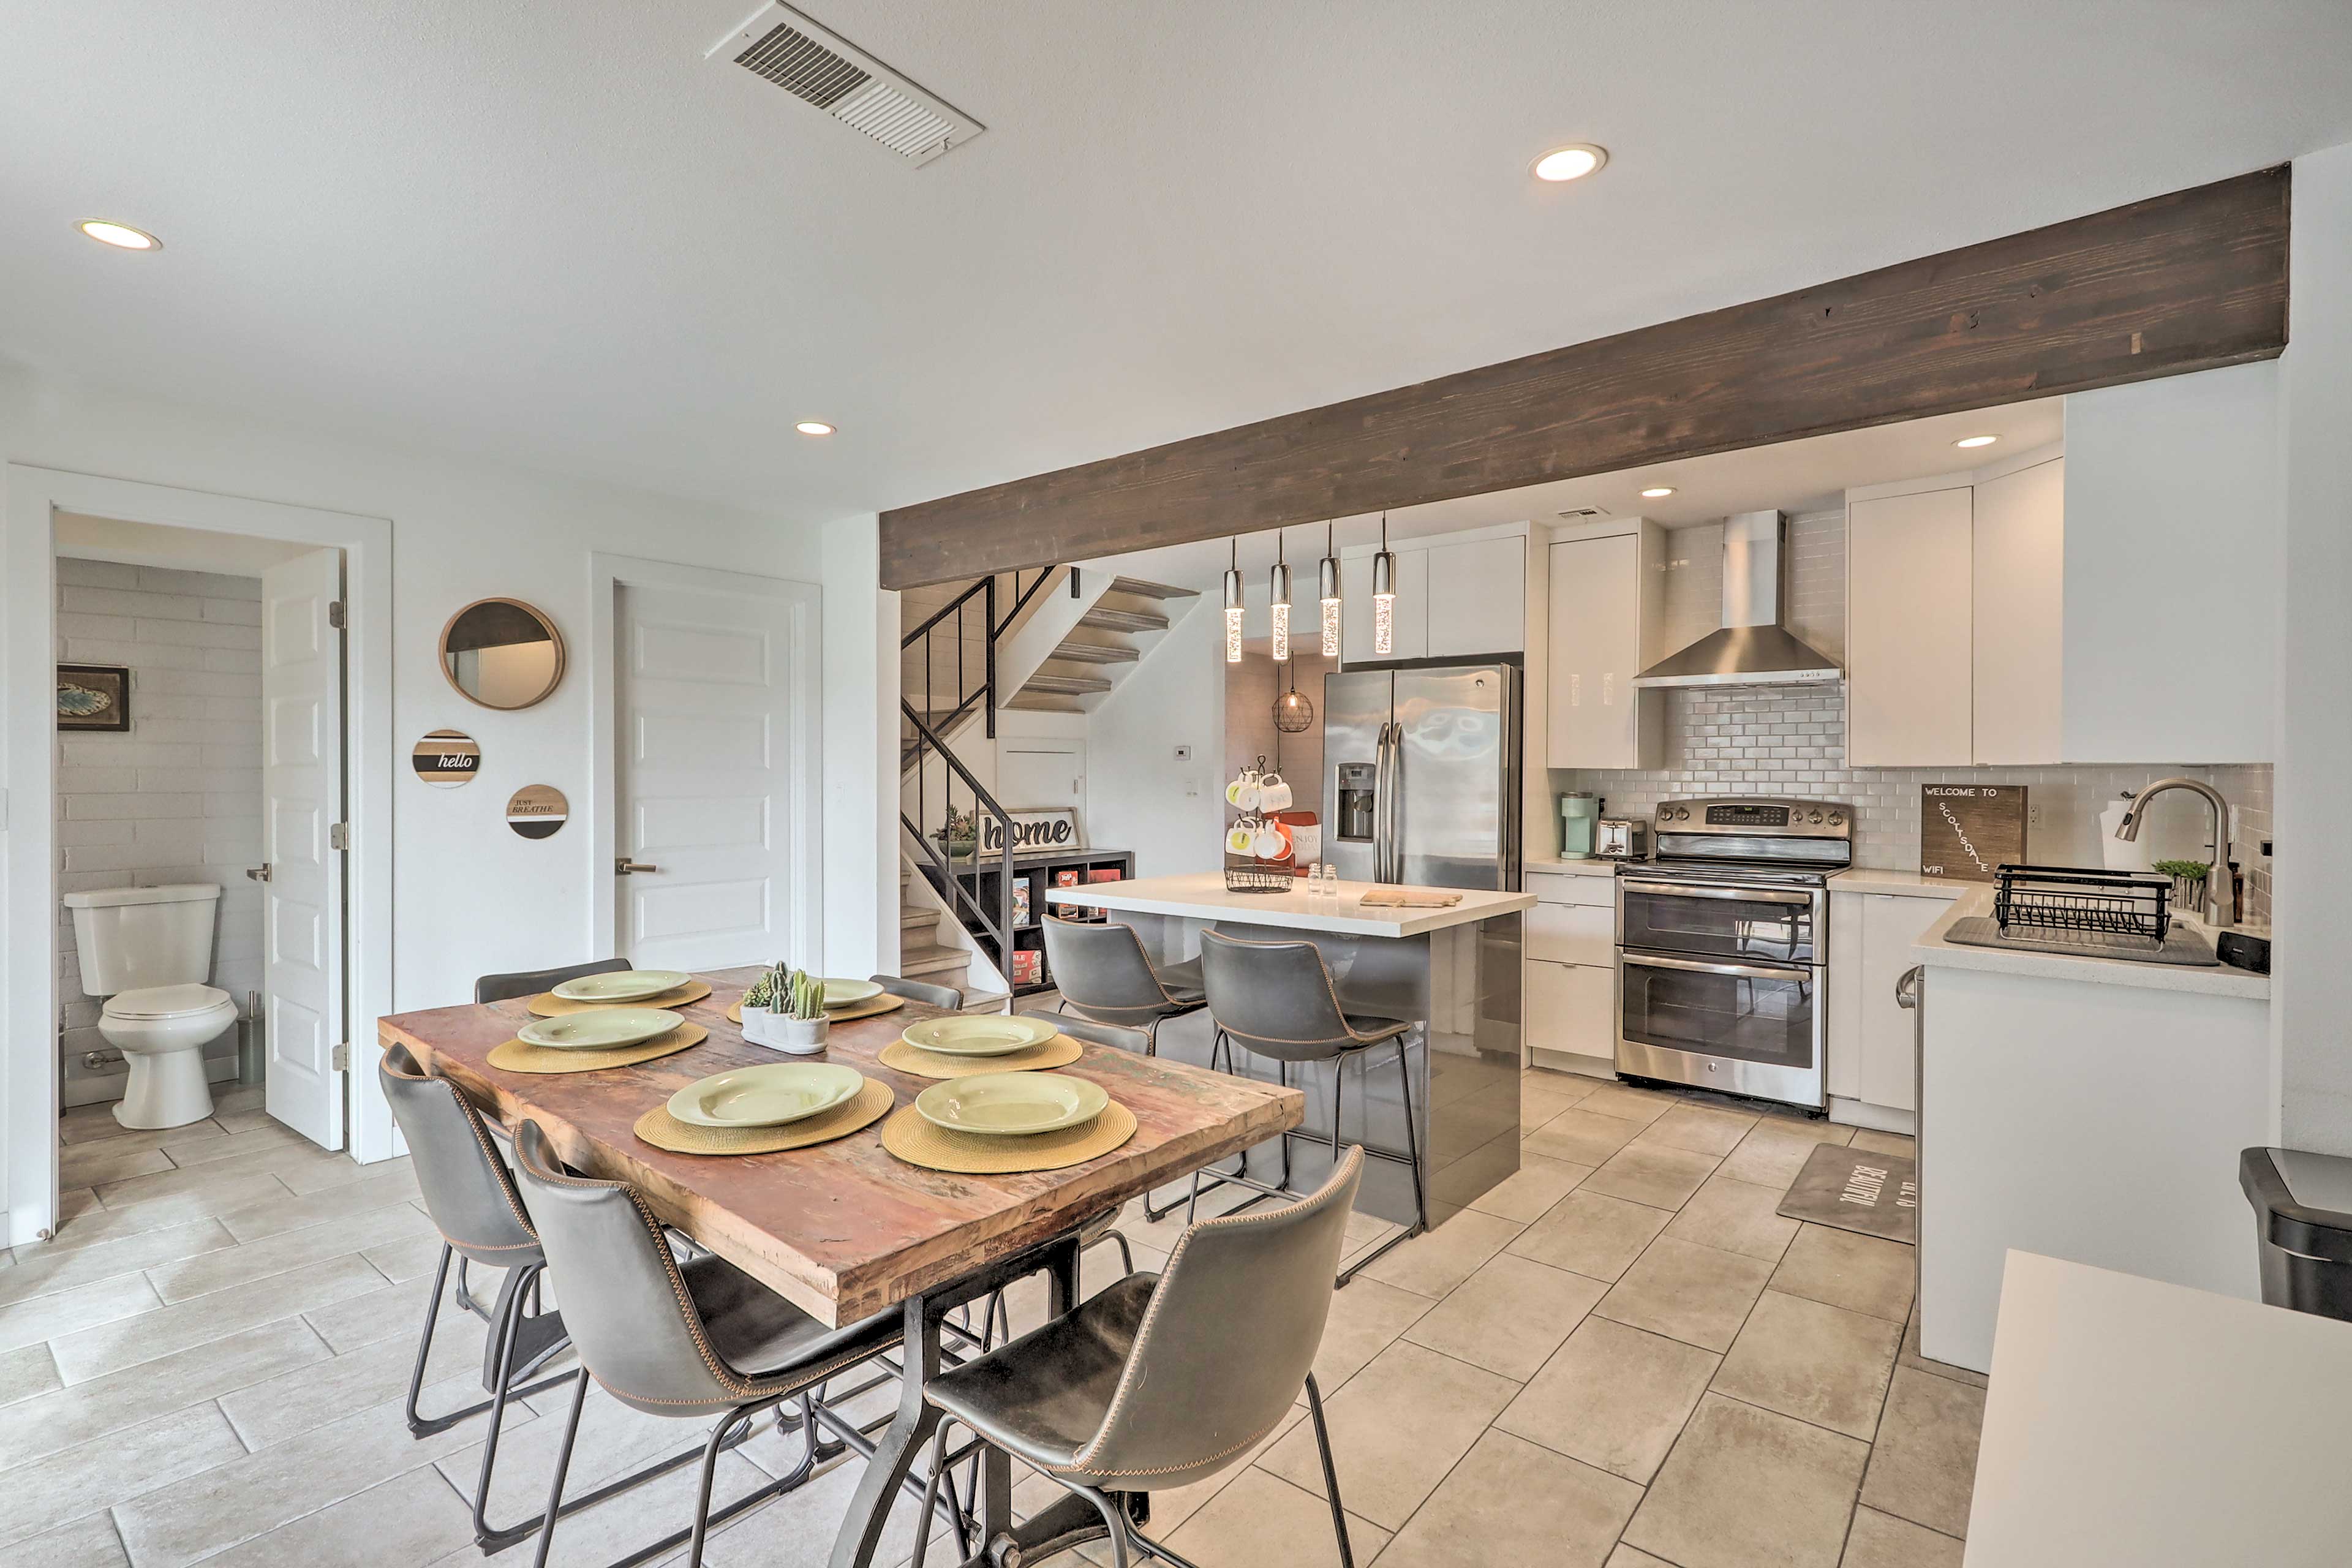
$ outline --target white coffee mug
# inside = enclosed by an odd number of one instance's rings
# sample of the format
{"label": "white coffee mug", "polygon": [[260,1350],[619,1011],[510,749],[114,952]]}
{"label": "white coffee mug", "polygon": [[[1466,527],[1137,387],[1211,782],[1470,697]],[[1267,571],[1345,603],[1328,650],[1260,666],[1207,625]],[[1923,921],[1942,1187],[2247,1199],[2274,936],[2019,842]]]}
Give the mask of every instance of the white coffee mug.
{"label": "white coffee mug", "polygon": [[1243,811],[1255,811],[1258,807],[1261,795],[1260,775],[1253,766],[1245,769],[1226,787],[1226,797],[1229,804]]}
{"label": "white coffee mug", "polygon": [[1279,858],[1286,848],[1286,837],[1273,823],[1264,823],[1252,837],[1251,847],[1258,858],[1265,859]]}
{"label": "white coffee mug", "polygon": [[1226,842],[1229,851],[1236,856],[1251,854],[1254,843],[1254,836],[1249,826],[1237,825],[1227,832]]}
{"label": "white coffee mug", "polygon": [[1278,773],[1268,773],[1260,781],[1259,810],[1271,813],[1290,809],[1294,803],[1294,791]]}

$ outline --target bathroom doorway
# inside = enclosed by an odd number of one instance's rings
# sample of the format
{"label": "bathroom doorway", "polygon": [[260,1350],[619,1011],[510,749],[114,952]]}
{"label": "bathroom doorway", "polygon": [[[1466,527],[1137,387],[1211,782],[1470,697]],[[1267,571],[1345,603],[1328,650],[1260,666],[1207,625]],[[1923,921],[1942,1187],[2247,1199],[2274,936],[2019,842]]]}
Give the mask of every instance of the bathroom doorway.
{"label": "bathroom doorway", "polygon": [[[36,1240],[57,1224],[60,1150],[116,1121],[165,1148],[174,1129],[246,1134],[272,1125],[365,1161],[398,1152],[373,1078],[372,1017],[388,1010],[388,817],[377,784],[390,770],[384,644],[355,632],[369,597],[387,598],[388,526],[375,520],[12,467],[5,537],[8,668],[8,738],[16,801],[7,841],[7,931],[48,941],[8,942],[9,1101],[7,1143],[9,1240]],[[44,950],[38,1035],[22,1027],[29,944]],[[19,585],[37,531],[39,601]],[[58,697],[30,673],[37,658],[58,669]],[[37,656],[27,622],[46,622]]]}

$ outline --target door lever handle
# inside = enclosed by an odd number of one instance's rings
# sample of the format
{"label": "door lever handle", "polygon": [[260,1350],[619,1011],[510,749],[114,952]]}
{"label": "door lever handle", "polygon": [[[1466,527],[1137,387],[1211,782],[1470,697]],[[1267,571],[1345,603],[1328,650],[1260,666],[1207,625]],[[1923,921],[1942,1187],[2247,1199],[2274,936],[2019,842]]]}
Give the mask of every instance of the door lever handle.
{"label": "door lever handle", "polygon": [[615,861],[615,874],[624,876],[637,873],[647,873],[657,872],[659,868],[656,865],[633,861],[628,856],[619,856]]}
{"label": "door lever handle", "polygon": [[265,883],[272,880],[272,867],[266,863],[258,868],[247,868],[245,873],[249,879]]}

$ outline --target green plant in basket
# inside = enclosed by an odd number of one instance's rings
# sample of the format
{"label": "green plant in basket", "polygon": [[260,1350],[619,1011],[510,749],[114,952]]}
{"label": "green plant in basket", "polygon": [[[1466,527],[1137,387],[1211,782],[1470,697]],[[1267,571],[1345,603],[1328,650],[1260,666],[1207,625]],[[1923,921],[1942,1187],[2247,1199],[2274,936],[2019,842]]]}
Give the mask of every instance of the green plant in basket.
{"label": "green plant in basket", "polygon": [[2152,868],[2158,873],[2176,879],[2189,880],[2203,880],[2209,874],[2211,863],[2185,859],[2160,859],[2153,862]]}
{"label": "green plant in basket", "polygon": [[814,1020],[824,1016],[825,984],[823,979],[800,970],[793,970],[784,983],[785,988],[780,1008],[790,1017],[800,1020]]}

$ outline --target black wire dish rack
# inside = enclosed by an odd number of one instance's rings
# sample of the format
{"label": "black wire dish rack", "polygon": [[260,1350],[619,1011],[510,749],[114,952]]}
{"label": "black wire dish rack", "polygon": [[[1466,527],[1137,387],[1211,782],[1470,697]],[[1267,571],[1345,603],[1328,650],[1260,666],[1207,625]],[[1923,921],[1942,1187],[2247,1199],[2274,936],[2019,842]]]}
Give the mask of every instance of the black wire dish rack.
{"label": "black wire dish rack", "polygon": [[2042,931],[2063,931],[2161,948],[2171,925],[2171,879],[2148,874],[2025,865],[2002,865],[1997,868],[1993,914],[2001,935],[2031,936]]}

